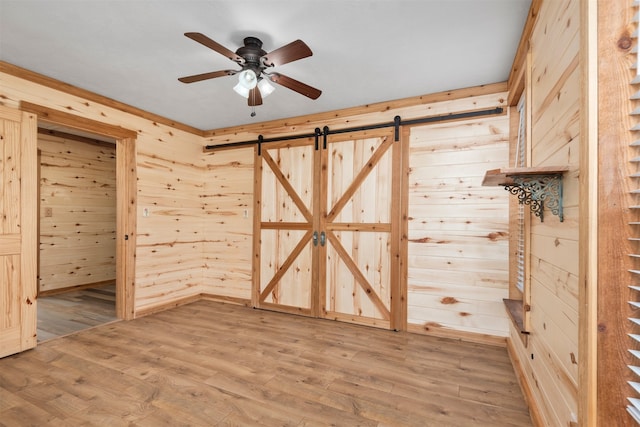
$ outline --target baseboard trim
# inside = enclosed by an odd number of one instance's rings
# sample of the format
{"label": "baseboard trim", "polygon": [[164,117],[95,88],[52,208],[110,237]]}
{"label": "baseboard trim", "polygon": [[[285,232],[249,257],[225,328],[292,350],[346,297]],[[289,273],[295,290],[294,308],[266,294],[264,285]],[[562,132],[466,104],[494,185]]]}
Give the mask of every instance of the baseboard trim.
{"label": "baseboard trim", "polygon": [[167,303],[163,303],[135,310],[134,318],[138,318],[146,316],[152,314],[161,312],[170,309],[195,302],[202,299],[201,294],[184,297],[171,301]]}
{"label": "baseboard trim", "polygon": [[60,294],[70,292],[82,290],[90,288],[96,288],[105,286],[115,284],[115,279],[111,279],[113,280],[108,280],[81,285],[78,285],[69,287],[61,288],[46,290],[42,291],[38,290],[37,296],[42,297]]}
{"label": "baseboard trim", "polygon": [[[450,329],[440,328],[436,329],[432,328],[428,330],[421,325],[415,324],[408,324],[407,332],[418,334],[457,340],[474,343],[502,347],[507,347],[507,339],[503,337]],[[251,307],[251,300],[249,299],[205,293],[184,297],[173,301],[139,309],[135,313],[135,318],[143,317],[152,314],[201,300],[205,300],[244,306]]]}
{"label": "baseboard trim", "polygon": [[508,354],[515,372],[517,380],[523,393],[526,402],[529,408],[530,417],[535,427],[544,427],[543,419],[540,410],[534,397],[533,392],[527,377],[522,367],[522,364],[514,347],[511,339],[507,338],[506,342]]}
{"label": "baseboard trim", "polygon": [[462,341],[501,347],[506,347],[506,338],[502,337],[464,331],[459,331],[451,329],[441,328],[432,328],[426,329],[423,325],[415,324],[409,324],[407,330],[408,332],[442,338],[454,339]]}
{"label": "baseboard trim", "polygon": [[134,318],[138,318],[170,309],[202,300],[206,300],[244,306],[251,307],[251,300],[242,298],[223,296],[205,293],[193,295],[174,300],[169,302],[142,308],[135,311],[135,315]]}
{"label": "baseboard trim", "polygon": [[244,306],[251,307],[251,300],[242,298],[226,296],[216,295],[217,294],[200,293],[201,299],[211,301],[226,303]]}

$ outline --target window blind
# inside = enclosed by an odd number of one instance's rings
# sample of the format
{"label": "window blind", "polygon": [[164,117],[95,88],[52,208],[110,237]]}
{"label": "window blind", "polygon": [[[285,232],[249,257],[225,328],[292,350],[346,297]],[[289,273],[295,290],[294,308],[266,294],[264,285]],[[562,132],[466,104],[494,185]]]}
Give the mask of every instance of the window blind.
{"label": "window blind", "polygon": [[[635,349],[640,346],[640,334],[634,333],[640,330],[640,318],[634,317],[629,318],[631,323],[629,329],[634,332],[629,333],[630,340],[630,346],[629,351],[632,356],[632,361],[629,367],[632,372],[634,380],[628,381],[628,383],[631,387],[631,394],[628,398],[627,410],[637,423],[640,424],[640,351]],[[632,35],[636,42],[634,47],[636,58],[634,66],[635,70],[635,76],[631,82],[635,90],[640,82],[640,57],[637,46],[638,34],[638,7],[640,4],[640,0],[634,0],[632,4],[636,11],[633,19],[633,23],[636,29]],[[640,194],[640,173],[637,169],[630,177],[630,185],[632,196],[635,197]],[[634,285],[630,285],[633,300],[629,301],[630,305],[635,309],[640,309],[640,286]],[[640,241],[640,222],[631,222],[633,233],[629,240],[636,241]],[[630,270],[634,282],[640,283],[640,270]],[[640,140],[635,140],[631,145],[632,150],[637,150],[640,145]],[[632,96],[632,100],[640,100],[640,91],[635,91]],[[631,113],[635,118],[640,114],[640,108],[636,108]],[[636,157],[631,160],[636,168],[640,161],[640,157]],[[631,130],[634,131],[640,131],[640,123],[636,123]],[[636,205],[631,207],[633,212],[639,212],[640,206]],[[633,253],[629,256],[636,259],[640,258],[640,253]]]}
{"label": "window blind", "polygon": [[[525,209],[524,204],[518,203],[518,230],[517,253],[517,263],[516,286],[520,291],[524,293],[525,275]],[[525,167],[525,163],[526,159],[525,155],[526,151],[525,146],[526,142],[525,135],[526,123],[525,98],[524,93],[518,103],[517,110],[519,113],[519,119],[518,134],[516,146],[515,161],[515,167]]]}

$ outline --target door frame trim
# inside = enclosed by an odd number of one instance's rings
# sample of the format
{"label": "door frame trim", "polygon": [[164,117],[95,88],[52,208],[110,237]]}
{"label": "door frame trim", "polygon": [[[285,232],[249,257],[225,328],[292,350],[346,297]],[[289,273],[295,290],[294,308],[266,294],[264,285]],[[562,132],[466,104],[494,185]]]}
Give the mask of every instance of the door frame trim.
{"label": "door frame trim", "polygon": [[137,133],[131,130],[53,109],[24,101],[20,102],[20,110],[37,115],[38,122],[42,121],[48,123],[112,138],[116,141],[116,222],[116,316],[120,319],[129,320],[135,318],[135,284],[136,212],[136,182],[137,178],[136,161],[136,143]]}

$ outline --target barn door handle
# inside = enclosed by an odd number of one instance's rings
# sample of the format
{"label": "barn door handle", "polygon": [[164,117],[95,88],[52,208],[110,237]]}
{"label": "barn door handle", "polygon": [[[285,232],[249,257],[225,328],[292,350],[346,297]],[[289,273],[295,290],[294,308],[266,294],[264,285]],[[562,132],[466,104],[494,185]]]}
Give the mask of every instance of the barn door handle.
{"label": "barn door handle", "polygon": [[326,235],[324,231],[320,233],[320,243],[324,248],[326,241]]}
{"label": "barn door handle", "polygon": [[318,245],[318,235],[317,231],[314,231],[312,239],[313,241],[313,245],[316,246]]}

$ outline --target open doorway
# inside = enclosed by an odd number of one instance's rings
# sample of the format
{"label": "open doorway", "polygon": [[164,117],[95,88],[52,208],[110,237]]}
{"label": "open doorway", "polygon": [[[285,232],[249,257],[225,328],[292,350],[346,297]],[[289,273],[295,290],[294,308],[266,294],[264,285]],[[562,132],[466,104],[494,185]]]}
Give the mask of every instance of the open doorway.
{"label": "open doorway", "polygon": [[116,236],[117,212],[116,139],[44,123],[38,128],[39,198],[38,316],[37,326],[38,342],[43,341],[116,320]]}
{"label": "open doorway", "polygon": [[[135,277],[136,219],[137,212],[136,193],[137,184],[136,145],[137,132],[132,130],[27,102],[21,101],[21,110],[37,117],[38,127],[46,129],[46,132],[56,131],[93,139],[115,145],[116,181],[116,214],[115,249],[115,318],[129,320],[135,318]],[[26,135],[36,144],[37,136],[34,131],[32,136]],[[37,159],[34,159],[33,169],[37,169]]]}

